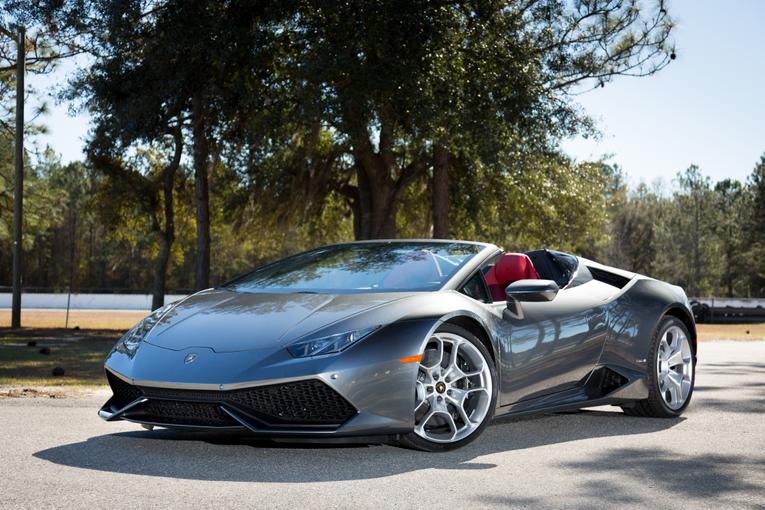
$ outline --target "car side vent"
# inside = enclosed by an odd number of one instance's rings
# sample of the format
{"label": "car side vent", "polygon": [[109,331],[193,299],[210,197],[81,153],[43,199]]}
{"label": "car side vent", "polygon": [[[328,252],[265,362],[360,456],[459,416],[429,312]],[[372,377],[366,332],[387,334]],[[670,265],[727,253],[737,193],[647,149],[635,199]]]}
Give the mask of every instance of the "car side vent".
{"label": "car side vent", "polygon": [[599,367],[593,371],[587,379],[585,386],[586,393],[589,399],[601,398],[606,396],[624,385],[628,383],[628,379],[617,372],[607,367]]}
{"label": "car side vent", "polygon": [[621,289],[629,283],[630,279],[612,272],[598,268],[587,266],[587,268],[594,279]]}

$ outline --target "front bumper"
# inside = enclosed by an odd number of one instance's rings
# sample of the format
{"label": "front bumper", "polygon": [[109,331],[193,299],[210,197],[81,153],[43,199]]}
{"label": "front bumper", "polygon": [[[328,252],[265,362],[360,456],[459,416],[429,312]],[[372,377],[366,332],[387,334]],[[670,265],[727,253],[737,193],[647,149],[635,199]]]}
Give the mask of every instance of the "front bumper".
{"label": "front bumper", "polygon": [[400,363],[399,358],[420,352],[423,340],[434,326],[433,321],[410,321],[389,326],[368,339],[339,355],[312,359],[283,358],[280,353],[261,356],[251,353],[215,353],[209,350],[193,349],[199,357],[190,368],[182,363],[189,350],[174,351],[147,344],[141,346],[133,358],[113,352],[106,362],[107,377],[114,394],[98,412],[106,421],[123,420],[164,427],[220,430],[229,429],[246,430],[253,434],[277,437],[339,437],[401,434],[411,431],[414,425],[413,399],[417,365],[413,363]]}
{"label": "front bumper", "polygon": [[135,386],[116,373],[107,372],[107,376],[114,395],[99,411],[99,415],[108,421],[122,419],[141,423],[171,427],[212,428],[230,429],[245,428],[253,432],[272,434],[279,433],[334,432],[359,413],[347,400],[319,379],[307,379],[285,383],[269,384],[236,390],[224,391],[211,391]]}

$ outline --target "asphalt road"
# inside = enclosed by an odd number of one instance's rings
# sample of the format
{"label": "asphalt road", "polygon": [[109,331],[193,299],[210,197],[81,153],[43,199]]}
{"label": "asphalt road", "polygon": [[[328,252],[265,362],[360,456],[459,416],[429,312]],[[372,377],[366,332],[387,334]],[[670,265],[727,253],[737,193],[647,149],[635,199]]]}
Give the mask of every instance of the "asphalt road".
{"label": "asphalt road", "polygon": [[103,423],[95,414],[101,398],[0,400],[0,507],[17,508],[176,508],[385,508],[389,507],[426,509],[504,507],[563,508],[624,507],[713,508],[765,508],[765,342],[715,342],[701,344],[695,399],[682,419],[666,420],[626,417],[614,408],[495,422],[476,442],[460,450],[444,454],[427,454],[384,445],[338,446],[285,445],[253,442],[241,437],[214,437],[157,430],[148,432],[131,423]]}

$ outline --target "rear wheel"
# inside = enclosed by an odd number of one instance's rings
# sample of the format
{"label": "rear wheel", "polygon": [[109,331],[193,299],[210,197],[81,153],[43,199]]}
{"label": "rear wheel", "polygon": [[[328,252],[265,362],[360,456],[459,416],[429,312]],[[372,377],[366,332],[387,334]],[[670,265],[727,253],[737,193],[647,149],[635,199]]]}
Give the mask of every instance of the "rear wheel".
{"label": "rear wheel", "polygon": [[495,370],[487,349],[477,337],[461,327],[445,323],[428,341],[418,370],[414,402],[415,424],[414,431],[400,438],[403,446],[428,451],[444,451],[454,449],[469,443],[481,433],[493,416],[497,393]]}
{"label": "rear wheel", "polygon": [[650,351],[648,377],[649,397],[629,407],[623,407],[624,413],[635,416],[660,417],[675,417],[680,415],[689,404],[693,392],[695,372],[694,356],[689,333],[684,323],[675,317],[667,316],[662,319],[653,337]]}

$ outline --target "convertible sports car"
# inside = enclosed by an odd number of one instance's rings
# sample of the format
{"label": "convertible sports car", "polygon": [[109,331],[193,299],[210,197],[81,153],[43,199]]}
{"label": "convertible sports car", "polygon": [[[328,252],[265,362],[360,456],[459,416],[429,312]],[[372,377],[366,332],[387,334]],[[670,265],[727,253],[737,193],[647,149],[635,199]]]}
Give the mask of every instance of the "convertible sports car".
{"label": "convertible sports car", "polygon": [[394,240],[336,244],[295,255],[265,266],[220,287],[202,291],[153,312],[121,338],[105,362],[106,371],[113,395],[98,413],[106,420],[129,420],[146,426],[212,429],[238,429],[273,438],[391,437],[408,447],[431,451],[454,449],[475,439],[495,415],[561,411],[610,404],[636,416],[676,417],[688,406],[693,391],[697,333],[687,298],[682,288],[553,250],[506,254],[495,245],[460,241]]}

